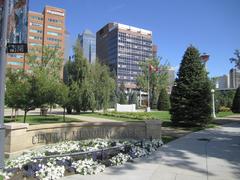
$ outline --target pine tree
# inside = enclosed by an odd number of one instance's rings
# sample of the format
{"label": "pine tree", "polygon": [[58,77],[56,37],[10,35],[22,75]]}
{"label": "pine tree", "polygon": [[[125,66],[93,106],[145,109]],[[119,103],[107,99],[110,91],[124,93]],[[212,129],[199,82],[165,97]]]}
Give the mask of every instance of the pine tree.
{"label": "pine tree", "polygon": [[123,82],[120,84],[119,90],[119,94],[118,92],[119,96],[119,104],[127,104],[128,103],[127,98],[125,91],[125,86]]}
{"label": "pine tree", "polygon": [[210,81],[207,76],[207,73],[204,66],[200,60],[200,55],[198,51],[195,47],[191,46],[187,48],[187,49],[183,57],[178,74],[178,76],[175,81],[170,98],[171,104],[170,115],[171,113],[171,119],[173,123],[184,123],[192,125],[204,125],[208,123],[211,119],[211,86]]}
{"label": "pine tree", "polygon": [[164,111],[168,111],[170,106],[169,94],[168,96],[166,89],[164,88],[162,89],[161,89],[159,94],[158,101],[157,109],[160,110]]}
{"label": "pine tree", "polygon": [[240,87],[238,87],[233,100],[232,108],[231,109],[233,113],[240,113]]}
{"label": "pine tree", "polygon": [[129,104],[135,104],[137,109],[138,105],[138,101],[136,92],[133,92],[129,94]]}

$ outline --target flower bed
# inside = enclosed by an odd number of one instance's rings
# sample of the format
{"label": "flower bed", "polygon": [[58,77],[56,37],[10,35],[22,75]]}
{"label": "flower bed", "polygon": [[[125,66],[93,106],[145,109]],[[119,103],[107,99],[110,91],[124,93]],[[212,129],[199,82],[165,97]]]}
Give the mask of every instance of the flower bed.
{"label": "flower bed", "polygon": [[163,144],[161,140],[145,140],[141,141],[131,140],[118,140],[96,139],[91,140],[73,141],[67,141],[55,144],[48,145],[35,151],[31,151],[20,156],[15,159],[10,160],[5,163],[6,165],[4,171],[0,173],[6,179],[23,179],[23,177],[30,178],[28,179],[34,178],[42,180],[53,180],[58,179],[66,175],[77,173],[75,174],[87,175],[96,174],[104,171],[105,167],[112,166],[117,166],[123,164],[132,159],[149,155],[158,149]]}

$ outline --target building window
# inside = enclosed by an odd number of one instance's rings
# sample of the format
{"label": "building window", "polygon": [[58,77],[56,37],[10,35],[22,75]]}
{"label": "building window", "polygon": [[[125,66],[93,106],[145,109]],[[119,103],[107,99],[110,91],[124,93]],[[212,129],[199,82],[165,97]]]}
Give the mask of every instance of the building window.
{"label": "building window", "polygon": [[47,27],[53,29],[58,30],[62,30],[62,28],[57,26],[48,25]]}
{"label": "building window", "polygon": [[33,19],[41,21],[44,19],[41,17],[35,16],[31,16],[31,19]]}
{"label": "building window", "polygon": [[17,54],[8,54],[8,56],[12,58],[16,58],[20,59],[23,58],[23,55]]}
{"label": "building window", "polygon": [[30,22],[30,26],[42,27],[43,25],[38,23],[32,22]]}
{"label": "building window", "polygon": [[8,62],[9,65],[13,65],[22,66],[24,64],[21,62]]}
{"label": "building window", "polygon": [[47,40],[55,42],[61,42],[61,40],[59,39],[51,38],[47,38]]}
{"label": "building window", "polygon": [[38,33],[42,34],[43,31],[42,30],[30,29],[30,32],[34,33]]}
{"label": "building window", "polygon": [[40,40],[42,40],[42,37],[36,36],[29,36],[29,39]]}
{"label": "building window", "polygon": [[46,33],[49,35],[57,36],[61,36],[63,34],[60,33],[49,31]]}
{"label": "building window", "polygon": [[48,47],[53,48],[60,49],[61,47],[57,45],[55,45],[49,44]]}
{"label": "building window", "polygon": [[29,42],[30,46],[41,46],[41,44],[37,43],[30,43]]}
{"label": "building window", "polygon": [[48,17],[48,21],[51,22],[55,23],[62,24],[62,21],[60,20],[49,18]]}

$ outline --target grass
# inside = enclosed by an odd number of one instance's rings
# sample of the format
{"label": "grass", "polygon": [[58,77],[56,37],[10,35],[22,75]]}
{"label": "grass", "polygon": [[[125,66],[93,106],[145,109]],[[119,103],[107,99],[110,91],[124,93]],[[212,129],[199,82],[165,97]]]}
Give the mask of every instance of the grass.
{"label": "grass", "polygon": [[237,114],[230,111],[226,112],[221,112],[217,113],[217,115],[215,116],[220,117],[224,117],[232,115],[237,115]]}
{"label": "grass", "polygon": [[[63,117],[61,116],[49,115],[45,116],[35,115],[28,115],[26,119],[26,123],[33,124],[41,124],[58,123],[64,123]],[[24,120],[24,116],[17,116],[16,121],[15,120],[11,120],[11,118],[10,116],[6,116],[5,118],[4,116],[4,121],[5,123],[14,122],[23,122]],[[80,120],[72,118],[66,117],[66,121],[64,122],[80,122]]]}
{"label": "grass", "polygon": [[0,176],[0,180],[3,180],[3,178],[4,177]]}
{"label": "grass", "polygon": [[173,136],[168,136],[164,135],[166,136],[162,136],[162,140],[164,144],[166,144],[178,138]]}
{"label": "grass", "polygon": [[126,121],[141,121],[151,119],[153,119],[165,121],[170,121],[170,115],[168,111],[161,111],[145,112],[117,112],[113,111],[115,112],[97,113],[84,113],[79,115],[94,117],[99,118],[103,118],[115,120]]}

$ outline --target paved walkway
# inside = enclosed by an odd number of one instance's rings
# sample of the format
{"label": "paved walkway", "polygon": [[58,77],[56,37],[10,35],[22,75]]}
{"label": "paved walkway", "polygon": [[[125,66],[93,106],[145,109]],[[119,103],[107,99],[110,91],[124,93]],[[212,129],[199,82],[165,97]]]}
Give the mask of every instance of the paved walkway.
{"label": "paved walkway", "polygon": [[87,176],[75,175],[62,178],[62,180],[240,180],[240,123],[236,122],[234,123],[226,124],[223,126],[218,128],[201,131],[189,134],[183,137],[169,143],[151,156],[146,158],[136,159],[134,163],[128,163],[122,166],[107,168],[105,172],[95,175]]}

